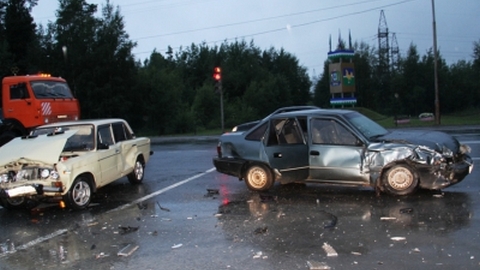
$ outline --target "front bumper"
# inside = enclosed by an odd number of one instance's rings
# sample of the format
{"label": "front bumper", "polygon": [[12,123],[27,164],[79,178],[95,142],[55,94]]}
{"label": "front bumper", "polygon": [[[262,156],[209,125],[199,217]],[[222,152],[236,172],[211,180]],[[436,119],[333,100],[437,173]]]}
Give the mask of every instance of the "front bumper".
{"label": "front bumper", "polygon": [[0,189],[0,197],[7,198],[21,197],[28,196],[40,195],[44,195],[45,192],[50,193],[61,193],[63,188],[59,187],[50,187],[39,184],[31,184],[29,185],[25,185],[9,188],[4,188]]}
{"label": "front bumper", "polygon": [[456,184],[460,182],[468,175],[473,171],[473,161],[470,156],[465,155],[463,161],[453,164],[447,169],[439,173],[434,173],[430,170],[425,169],[420,171],[420,177],[422,180],[420,184],[421,188],[434,189],[440,189]]}
{"label": "front bumper", "polygon": [[242,171],[243,168],[246,163],[246,161],[241,159],[227,158],[213,158],[213,163],[215,167],[218,172],[237,177],[241,180],[243,178]]}

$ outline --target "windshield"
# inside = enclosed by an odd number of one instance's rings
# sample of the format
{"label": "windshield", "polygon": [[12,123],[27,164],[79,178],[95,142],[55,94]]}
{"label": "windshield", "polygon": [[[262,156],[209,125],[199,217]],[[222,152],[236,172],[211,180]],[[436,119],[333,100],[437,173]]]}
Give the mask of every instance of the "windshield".
{"label": "windshield", "polygon": [[93,129],[94,131],[93,125],[84,124],[86,125],[74,125],[68,126],[52,127],[38,128],[32,131],[31,134],[32,136],[39,135],[50,134],[54,133],[63,132],[67,130],[78,130],[75,134],[68,139],[63,150],[64,151],[88,151],[94,149],[94,138],[93,133],[94,135]]}
{"label": "windshield", "polygon": [[384,128],[372,120],[361,114],[357,112],[352,112],[345,115],[345,116],[350,123],[367,138],[372,139],[372,138],[384,135],[388,133],[388,131]]}
{"label": "windshield", "polygon": [[63,98],[74,98],[66,82],[51,81],[47,81],[43,80],[41,81],[32,81],[31,84],[34,94],[37,99],[42,99]]}

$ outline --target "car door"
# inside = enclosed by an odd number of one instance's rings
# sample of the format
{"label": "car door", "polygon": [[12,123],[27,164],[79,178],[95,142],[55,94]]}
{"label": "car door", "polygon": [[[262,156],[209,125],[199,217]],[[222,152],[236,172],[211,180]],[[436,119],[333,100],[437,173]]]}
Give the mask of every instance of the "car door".
{"label": "car door", "polygon": [[368,176],[365,172],[365,149],[364,145],[358,137],[346,126],[341,123],[338,119],[324,118],[312,118],[310,121],[310,147],[309,152],[310,178],[317,181],[348,184],[360,184],[369,182]]}
{"label": "car door", "polygon": [[304,180],[308,177],[308,161],[308,147],[304,133],[304,129],[306,132],[306,124],[301,125],[297,118],[291,117],[293,118],[275,118],[270,120],[269,130],[263,145],[266,158],[272,168],[278,170],[281,175],[281,182],[285,183]]}
{"label": "car door", "polygon": [[97,149],[99,160],[98,160],[101,170],[101,178],[97,183],[98,186],[103,186],[121,177],[122,166],[121,151],[120,143],[115,143],[114,137],[112,133],[111,127],[108,123],[108,125],[103,125],[98,127],[97,134]]}
{"label": "car door", "polygon": [[133,138],[133,134],[126,127],[123,122],[112,123],[112,128],[114,139],[119,148],[119,155],[120,159],[119,159],[117,164],[122,175],[126,175],[126,174],[131,172],[135,163],[136,159],[136,154],[138,151],[137,147],[136,142]]}

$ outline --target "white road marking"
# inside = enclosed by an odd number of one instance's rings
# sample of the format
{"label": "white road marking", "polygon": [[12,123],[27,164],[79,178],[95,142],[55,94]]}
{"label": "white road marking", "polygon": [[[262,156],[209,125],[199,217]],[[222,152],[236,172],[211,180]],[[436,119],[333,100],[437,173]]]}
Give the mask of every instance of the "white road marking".
{"label": "white road marking", "polygon": [[3,257],[7,255],[12,254],[20,250],[25,250],[38,244],[49,240],[54,238],[67,232],[68,232],[68,229],[61,229],[42,237],[40,237],[27,243],[17,247],[13,250],[6,253],[0,254],[0,257]]}
{"label": "white road marking", "polygon": [[106,213],[114,212],[115,211],[122,210],[131,206],[147,200],[179,186],[187,183],[193,180],[203,176],[216,170],[215,169],[214,167],[202,173],[198,174],[186,179],[171,185],[148,195],[138,199],[130,203],[129,203],[108,211]]}

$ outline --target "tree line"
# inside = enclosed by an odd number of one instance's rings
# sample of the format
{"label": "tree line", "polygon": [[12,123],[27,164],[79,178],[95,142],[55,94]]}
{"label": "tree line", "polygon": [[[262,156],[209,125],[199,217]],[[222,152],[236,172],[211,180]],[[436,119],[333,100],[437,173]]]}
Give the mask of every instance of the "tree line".
{"label": "tree line", "polygon": [[[206,43],[189,45],[174,52],[171,47],[163,54],[154,50],[147,59],[139,60],[131,53],[137,44],[130,39],[124,28],[124,21],[120,11],[107,0],[101,8],[101,15],[95,16],[99,7],[84,0],[59,0],[55,20],[43,25],[37,25],[30,13],[39,0],[0,0],[0,73],[2,77],[12,75],[12,69],[19,74],[46,72],[66,78],[73,92],[80,102],[82,118],[122,117],[129,121],[133,127],[154,135],[194,132],[204,129],[213,129],[221,127],[220,95],[214,91],[213,68],[219,65],[222,69],[222,80],[225,126],[230,127],[240,123],[262,118],[279,107],[297,105],[315,105],[326,108],[330,107],[328,60],[324,61],[324,72],[317,78],[310,78],[306,69],[292,53],[272,47],[262,50],[252,41],[238,40],[209,47]],[[357,96],[358,105],[386,114],[403,114],[416,115],[423,112],[433,112],[434,100],[433,50],[422,57],[412,43],[406,56],[401,58],[397,66],[388,66],[387,78],[379,76],[378,69],[379,65],[376,49],[364,43],[354,43]],[[472,61],[460,61],[451,65],[446,64],[439,53],[439,85],[442,114],[480,106],[480,41],[473,43]]]}

